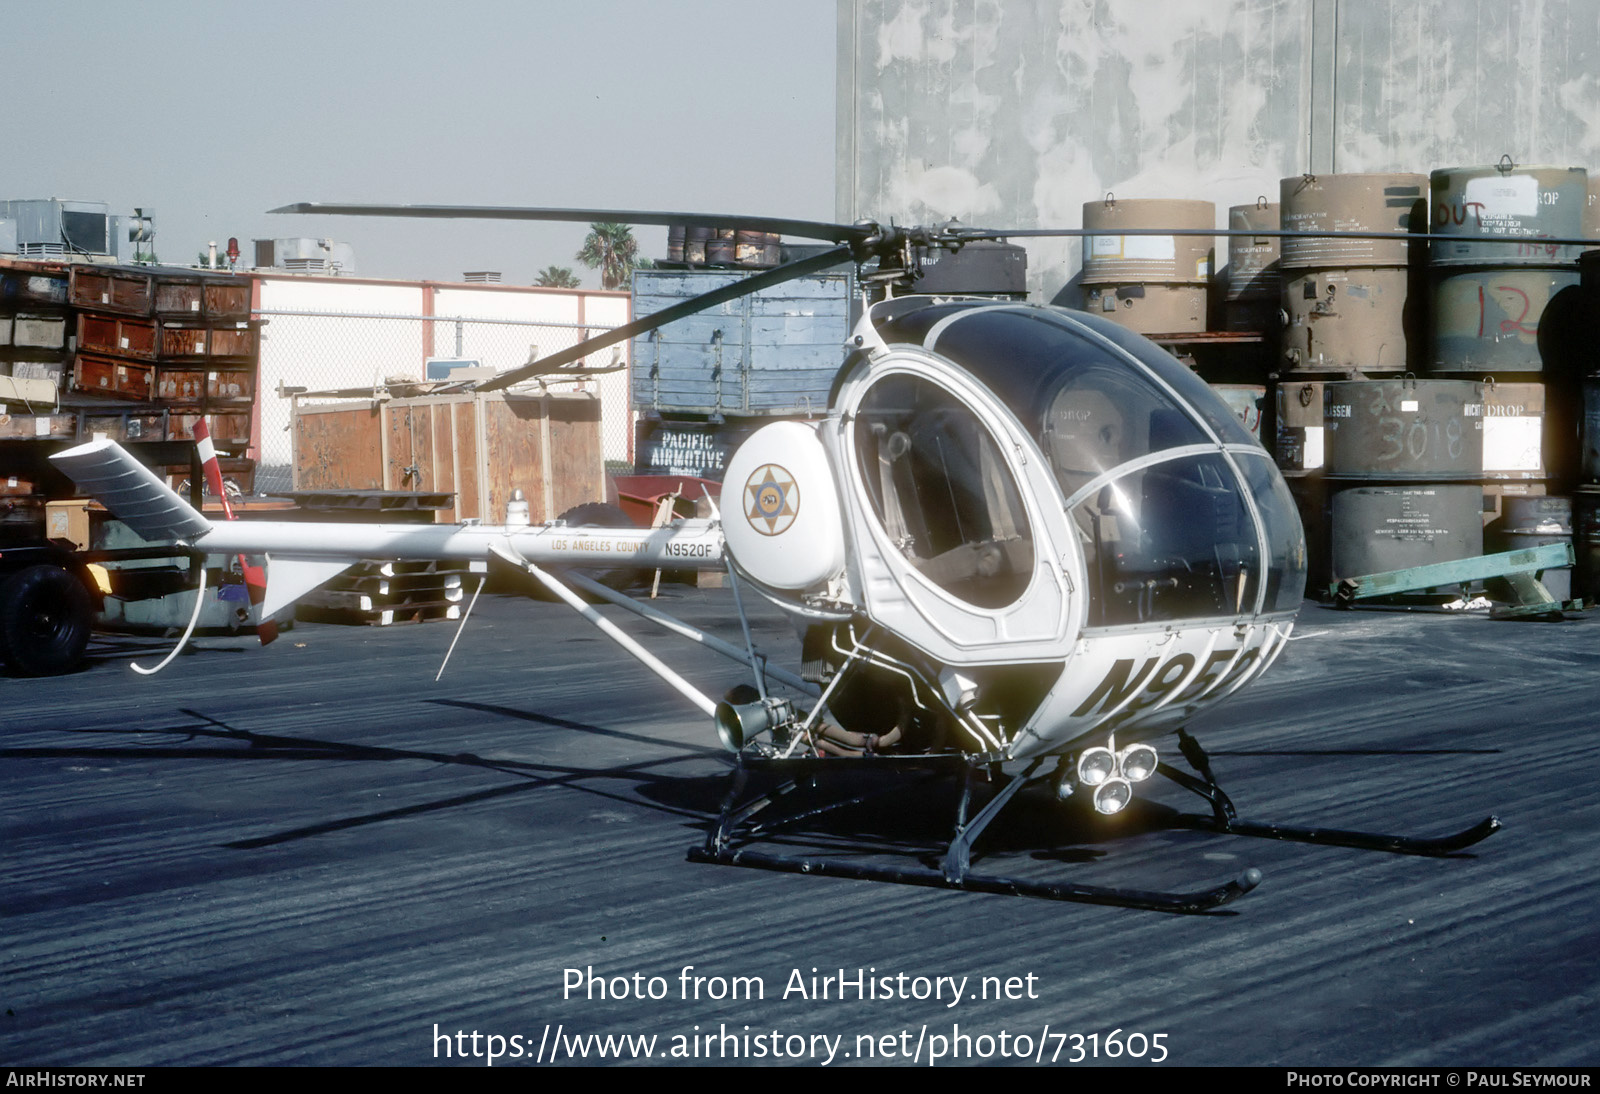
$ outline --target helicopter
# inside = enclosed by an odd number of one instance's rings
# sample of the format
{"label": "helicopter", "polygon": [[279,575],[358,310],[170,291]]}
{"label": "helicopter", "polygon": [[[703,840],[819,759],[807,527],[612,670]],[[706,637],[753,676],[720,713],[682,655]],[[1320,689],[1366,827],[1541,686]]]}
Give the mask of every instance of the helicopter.
{"label": "helicopter", "polygon": [[[736,763],[721,814],[690,858],[717,863],[1182,912],[1204,912],[1232,901],[1260,883],[1255,868],[1208,890],[1170,893],[993,876],[972,870],[974,843],[1024,787],[1048,780],[1057,796],[1115,817],[1158,775],[1203,798],[1211,813],[1200,822],[1218,832],[1425,855],[1452,855],[1498,830],[1494,816],[1446,837],[1422,838],[1241,821],[1186,724],[1264,674],[1287,646],[1306,584],[1306,542],[1294,502],[1272,458],[1200,379],[1150,340],[1095,315],[1050,305],[914,294],[920,253],[1010,236],[1086,234],[1079,230],[844,225],[772,218],[576,209],[296,204],[273,212],[621,222],[751,228],[825,240],[834,246],[706,293],[477,384],[500,390],[532,377],[554,378],[595,351],[745,294],[851,260],[878,291],[851,332],[824,416],[765,424],[739,446],[725,469],[720,511],[647,529],[525,525],[376,525],[210,521],[113,442],[102,438],[52,457],[62,469],[148,540],[173,540],[206,553],[268,556],[264,620],[360,558],[456,559],[521,572],[582,614],[709,717]],[[855,777],[959,779],[953,831],[936,869],[769,851],[760,840],[785,827],[860,801]],[[742,643],[704,633],[584,576],[580,569],[622,560],[641,568],[727,570],[741,621]],[[753,681],[713,700],[594,609],[592,599],[606,599],[751,667]],[[801,634],[800,672],[771,665],[754,644],[742,599],[747,592],[776,605]],[[1157,745],[1174,732],[1188,772],[1164,760]]]}

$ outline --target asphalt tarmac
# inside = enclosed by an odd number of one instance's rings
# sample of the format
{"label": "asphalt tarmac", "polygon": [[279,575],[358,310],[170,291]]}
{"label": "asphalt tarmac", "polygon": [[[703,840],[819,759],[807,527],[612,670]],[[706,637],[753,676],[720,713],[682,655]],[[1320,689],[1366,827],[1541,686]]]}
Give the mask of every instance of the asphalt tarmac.
{"label": "asphalt tarmac", "polygon": [[[300,624],[264,650],[245,638],[207,638],[153,679],[127,669],[165,654],[155,639],[98,639],[85,672],[47,680],[0,679],[0,1062],[9,1065],[519,1065],[579,1062],[1219,1065],[1592,1065],[1600,1061],[1600,798],[1600,621],[1504,622],[1463,615],[1305,609],[1285,656],[1257,683],[1191,726],[1244,818],[1438,836],[1496,814],[1505,828],[1469,852],[1439,859],[1206,833],[1180,824],[1179,813],[1205,812],[1200,799],[1164,782],[1122,817],[1097,821],[1029,790],[979,848],[983,870],[1094,885],[1190,891],[1260,868],[1259,887],[1215,913],[1182,915],[698,864],[685,857],[717,812],[731,764],[706,719],[563,606],[486,596],[440,683],[433,678],[454,629],[445,623],[377,629]],[[890,858],[912,863],[948,829],[948,794],[914,787],[830,823],[833,846],[851,831],[876,835]],[[745,678],[739,666],[606,608],[693,681],[715,695]],[[673,586],[663,607],[738,640],[730,594]],[[777,659],[798,652],[786,619],[765,608],[753,620],[757,641]]]}

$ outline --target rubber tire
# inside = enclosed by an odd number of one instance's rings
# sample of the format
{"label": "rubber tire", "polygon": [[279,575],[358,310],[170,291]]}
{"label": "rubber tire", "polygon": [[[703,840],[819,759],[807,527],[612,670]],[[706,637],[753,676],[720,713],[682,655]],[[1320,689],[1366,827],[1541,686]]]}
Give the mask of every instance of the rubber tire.
{"label": "rubber tire", "polygon": [[[574,507],[562,513],[559,519],[571,527],[632,528],[638,527],[618,505],[602,502],[589,502]],[[550,568],[558,579],[569,569],[613,589],[624,590],[642,581],[645,572],[636,567],[596,568],[590,567]],[[532,585],[531,597],[543,601],[553,601],[558,599],[541,584],[529,578]],[[576,590],[586,602],[594,603],[598,598],[580,590]]]}
{"label": "rubber tire", "polygon": [[26,676],[57,675],[73,671],[81,665],[92,628],[94,608],[89,592],[75,575],[59,566],[43,564],[24,568],[0,582],[0,654],[15,674]]}

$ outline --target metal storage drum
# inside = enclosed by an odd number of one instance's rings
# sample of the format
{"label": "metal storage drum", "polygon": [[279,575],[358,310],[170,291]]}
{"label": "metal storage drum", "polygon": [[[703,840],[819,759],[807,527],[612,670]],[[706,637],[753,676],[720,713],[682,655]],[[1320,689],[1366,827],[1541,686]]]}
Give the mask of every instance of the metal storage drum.
{"label": "metal storage drum", "polygon": [[[1441,169],[1432,173],[1431,264],[1434,274],[1433,306],[1434,354],[1431,367],[1437,371],[1542,371],[1538,340],[1539,322],[1555,294],[1579,281],[1572,264],[1582,248],[1543,242],[1548,239],[1582,236],[1589,195],[1587,174],[1582,168],[1517,166],[1506,157],[1496,166]],[[1451,238],[1466,235],[1505,236],[1505,242],[1473,242]]]}
{"label": "metal storage drum", "polygon": [[1433,311],[1434,338],[1433,371],[1449,372],[1490,370],[1499,371],[1536,372],[1544,370],[1539,345],[1539,325],[1547,306],[1558,292],[1579,282],[1578,271],[1570,266],[1562,268],[1509,266],[1463,270],[1436,266]]}
{"label": "metal storage drum", "polygon": [[1406,267],[1387,268],[1334,268],[1305,271],[1284,269],[1282,301],[1286,320],[1282,340],[1282,356],[1289,369],[1311,371],[1406,371],[1413,324],[1407,322],[1407,306],[1411,296],[1412,274]]}
{"label": "metal storage drum", "polygon": [[761,231],[737,230],[735,237],[735,263],[740,266],[753,267],[767,267],[777,265],[779,261],[781,238],[779,234]]}
{"label": "metal storage drum", "polygon": [[1129,235],[1124,232],[1162,229],[1215,230],[1215,206],[1211,202],[1174,199],[1140,199],[1119,201],[1109,196],[1104,201],[1085,203],[1082,223],[1092,234],[1085,236],[1082,280],[1087,309],[1140,333],[1198,332],[1206,330],[1207,288],[1212,274],[1213,235]]}
{"label": "metal storage drum", "polygon": [[1338,580],[1481,555],[1483,551],[1483,527],[1479,516],[1482,494],[1474,484],[1419,484],[1331,486],[1331,579]]}
{"label": "metal storage drum", "polygon": [[[1280,242],[1277,236],[1229,236],[1228,273],[1224,298],[1224,324],[1226,329],[1236,331],[1257,331],[1275,329],[1281,300]],[[1279,204],[1267,202],[1263,196],[1256,204],[1230,207],[1229,228],[1236,231],[1275,230],[1279,228]]]}
{"label": "metal storage drum", "polygon": [[1324,385],[1325,469],[1329,477],[1377,480],[1417,480],[1430,482],[1479,479],[1483,468],[1483,409],[1481,385],[1468,381],[1407,379],[1398,380],[1333,382]]}
{"label": "metal storage drum", "polygon": [[1582,486],[1575,491],[1573,497],[1573,531],[1576,562],[1574,578],[1576,595],[1590,602],[1600,600],[1600,486]]}
{"label": "metal storage drum", "polygon": [[1505,504],[1509,499],[1545,496],[1548,492],[1547,485],[1541,482],[1501,480],[1481,483],[1483,493],[1482,520],[1486,527],[1498,521],[1503,515]]}
{"label": "metal storage drum", "polygon": [[[1580,167],[1516,166],[1506,158],[1499,165],[1438,169],[1431,174],[1431,263],[1434,267],[1548,265],[1574,262],[1580,247],[1543,243],[1539,239],[1581,237],[1588,198],[1587,172]],[[1454,235],[1504,235],[1507,242],[1471,242],[1451,240]]]}
{"label": "metal storage drum", "polygon": [[[1562,496],[1506,497],[1502,518],[1486,530],[1485,549],[1488,553],[1506,552],[1573,542],[1573,507],[1571,498]],[[1541,580],[1553,597],[1563,601],[1571,598],[1572,568],[1563,567],[1545,571]]]}
{"label": "metal storage drum", "polygon": [[711,237],[706,241],[705,250],[707,264],[726,266],[734,264],[737,246],[736,241],[736,231],[732,229],[714,229]]}
{"label": "metal storage drum", "polygon": [[683,247],[683,262],[692,265],[704,265],[707,260],[707,244],[713,235],[713,230],[707,227],[692,225],[686,225],[684,230]]}
{"label": "metal storage drum", "polygon": [[1583,480],[1589,484],[1600,482],[1600,376],[1589,376],[1582,381],[1583,401],[1583,416],[1581,430],[1581,453],[1580,473]]}
{"label": "metal storage drum", "polygon": [[[1406,232],[1420,235],[1425,231],[1427,178],[1421,174],[1391,173],[1288,177],[1280,181],[1280,219],[1284,230],[1320,232]],[[1281,264],[1284,269],[1332,267],[1365,267],[1408,266],[1412,249],[1409,240],[1310,237],[1283,240]]]}
{"label": "metal storage drum", "polygon": [[1329,514],[1328,509],[1328,484],[1322,475],[1309,472],[1285,470],[1283,476],[1301,518],[1307,549],[1307,590],[1323,590],[1331,583]]}
{"label": "metal storage drum", "polygon": [[[1411,239],[1285,238],[1280,261],[1285,328],[1282,339],[1282,357],[1289,369],[1319,371],[1402,371],[1407,369],[1415,335],[1426,328],[1417,321]],[[1305,176],[1283,179],[1280,184],[1280,219],[1284,229],[1296,231],[1414,233],[1421,239],[1426,225],[1426,178],[1418,173]]]}
{"label": "metal storage drum", "polygon": [[668,226],[667,243],[667,259],[671,262],[682,262],[684,258],[684,248],[685,226],[680,224],[674,224]]}
{"label": "metal storage drum", "polygon": [[1258,385],[1213,383],[1209,386],[1229,407],[1247,431],[1259,441],[1262,436],[1262,421],[1266,398],[1266,387]]}
{"label": "metal storage drum", "polygon": [[912,291],[922,294],[975,295],[1024,301],[1027,291],[1027,253],[1025,247],[996,240],[977,240],[965,244],[957,250],[934,247],[916,247],[916,255],[921,272]]}
{"label": "metal storage drum", "polygon": [[1542,383],[1502,382],[1486,380],[1481,389],[1483,404],[1483,478],[1490,479],[1535,480],[1550,477],[1550,465],[1545,452],[1546,420],[1546,385]]}
{"label": "metal storage drum", "polygon": [[1324,463],[1323,381],[1284,377],[1279,380],[1275,393],[1276,423],[1274,455],[1279,467],[1287,471],[1306,471],[1320,469]]}

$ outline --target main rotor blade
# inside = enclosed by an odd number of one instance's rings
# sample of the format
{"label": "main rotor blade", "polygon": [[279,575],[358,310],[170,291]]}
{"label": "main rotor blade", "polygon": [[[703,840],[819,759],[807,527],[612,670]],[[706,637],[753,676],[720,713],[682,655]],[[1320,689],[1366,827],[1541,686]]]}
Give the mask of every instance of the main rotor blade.
{"label": "main rotor blade", "polygon": [[851,260],[852,249],[842,245],[816,255],[781,265],[692,298],[520,367],[500,374],[478,386],[478,390],[499,390],[536,375],[542,375],[616,343],[621,342],[716,305]]}
{"label": "main rotor blade", "polygon": [[841,243],[859,240],[871,234],[870,228],[817,221],[759,216],[594,209],[488,206],[351,204],[303,202],[268,210],[273,214],[318,214],[446,219],[475,219],[637,224],[657,226],[690,225],[713,228],[774,232],[786,235]]}

